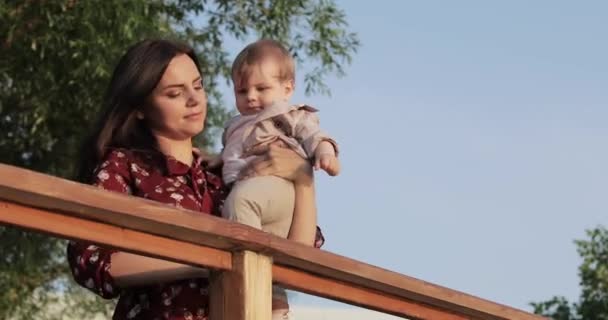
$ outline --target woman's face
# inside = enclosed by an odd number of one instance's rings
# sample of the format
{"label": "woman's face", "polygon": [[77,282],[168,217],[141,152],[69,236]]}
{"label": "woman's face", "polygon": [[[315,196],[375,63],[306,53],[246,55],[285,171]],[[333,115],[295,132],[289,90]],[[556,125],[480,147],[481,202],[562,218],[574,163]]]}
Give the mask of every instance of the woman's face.
{"label": "woman's face", "polygon": [[183,140],[192,138],[203,130],[207,109],[207,99],[202,82],[201,75],[192,59],[187,54],[181,54],[172,59],[159,82],[148,99],[148,104],[138,116],[146,121],[155,137],[173,140]]}

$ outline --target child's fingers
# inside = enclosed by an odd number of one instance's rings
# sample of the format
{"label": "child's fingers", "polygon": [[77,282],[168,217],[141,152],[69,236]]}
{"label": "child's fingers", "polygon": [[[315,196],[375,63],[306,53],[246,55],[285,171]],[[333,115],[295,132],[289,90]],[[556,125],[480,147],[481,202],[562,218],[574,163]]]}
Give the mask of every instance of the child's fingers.
{"label": "child's fingers", "polygon": [[259,156],[267,154],[274,148],[278,146],[271,144],[261,144],[263,145],[258,145],[244,152],[242,157],[245,158],[251,156]]}
{"label": "child's fingers", "polygon": [[327,172],[331,175],[329,176],[336,176],[339,172],[339,162],[334,157],[328,166]]}
{"label": "child's fingers", "polygon": [[251,156],[260,156],[268,153],[277,148],[288,148],[288,145],[283,141],[280,139],[268,144],[263,144],[257,145],[244,152],[242,157],[245,158]]}
{"label": "child's fingers", "polygon": [[248,166],[241,171],[238,179],[241,180],[256,176],[266,175],[266,173],[272,166],[272,161],[268,160],[264,158],[257,158],[250,162]]}
{"label": "child's fingers", "polygon": [[322,162],[322,164],[323,168],[327,169],[331,168],[331,161],[328,159],[324,159]]}

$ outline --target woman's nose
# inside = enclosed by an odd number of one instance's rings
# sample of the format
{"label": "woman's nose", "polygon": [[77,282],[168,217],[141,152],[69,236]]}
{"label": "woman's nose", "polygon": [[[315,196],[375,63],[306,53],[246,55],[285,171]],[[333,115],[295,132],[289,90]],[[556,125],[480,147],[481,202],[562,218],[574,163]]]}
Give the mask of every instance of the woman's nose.
{"label": "woman's nose", "polygon": [[192,89],[191,91],[190,89],[190,94],[187,101],[187,106],[190,107],[194,107],[198,105],[202,100],[203,94],[199,92],[196,90]]}

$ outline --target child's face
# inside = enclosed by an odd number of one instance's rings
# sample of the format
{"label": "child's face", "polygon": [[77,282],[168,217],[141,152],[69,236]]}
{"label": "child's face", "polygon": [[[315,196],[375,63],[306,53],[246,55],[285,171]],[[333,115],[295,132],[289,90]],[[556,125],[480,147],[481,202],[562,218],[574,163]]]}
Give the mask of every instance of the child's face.
{"label": "child's face", "polygon": [[235,81],[234,86],[237,109],[243,115],[249,115],[257,113],[273,103],[279,101],[288,101],[293,93],[293,80],[283,81],[279,80],[279,67],[272,58],[252,66],[250,72],[242,78]]}

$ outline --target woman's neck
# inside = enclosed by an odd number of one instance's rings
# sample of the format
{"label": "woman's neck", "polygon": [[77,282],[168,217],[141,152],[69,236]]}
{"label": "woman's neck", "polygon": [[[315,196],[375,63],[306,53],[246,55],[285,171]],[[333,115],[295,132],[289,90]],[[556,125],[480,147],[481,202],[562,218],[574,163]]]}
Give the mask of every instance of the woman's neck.
{"label": "woman's neck", "polygon": [[166,138],[167,137],[158,136],[156,137],[159,149],[163,154],[174,157],[177,160],[189,166],[193,163],[193,148],[191,139],[181,140],[174,140]]}

